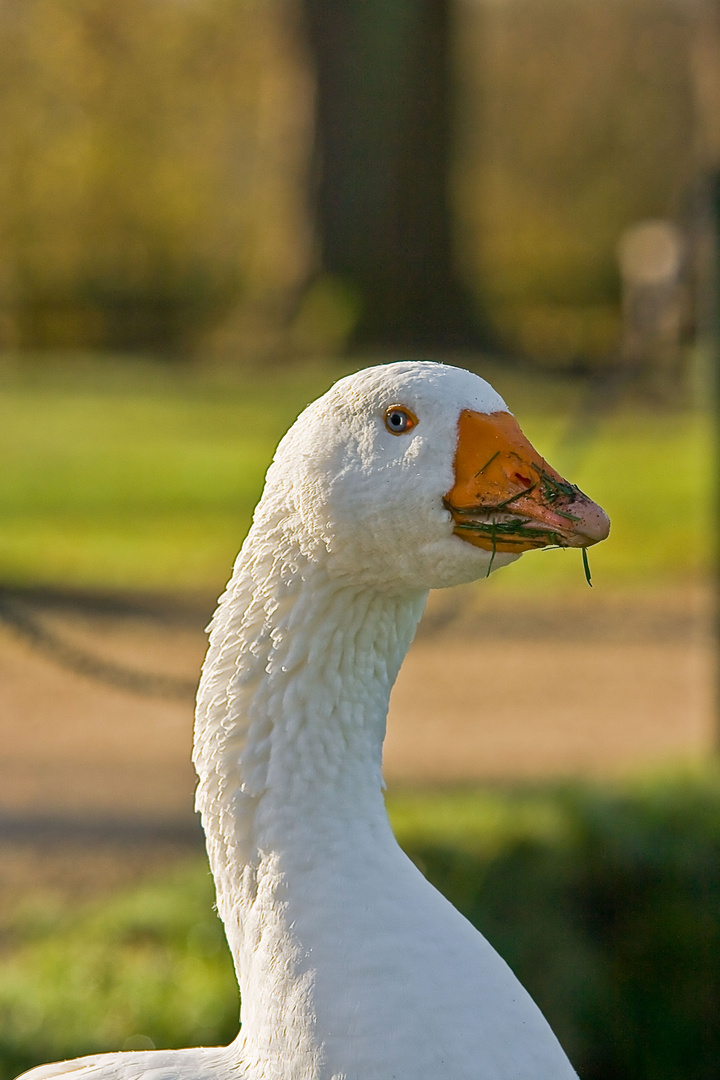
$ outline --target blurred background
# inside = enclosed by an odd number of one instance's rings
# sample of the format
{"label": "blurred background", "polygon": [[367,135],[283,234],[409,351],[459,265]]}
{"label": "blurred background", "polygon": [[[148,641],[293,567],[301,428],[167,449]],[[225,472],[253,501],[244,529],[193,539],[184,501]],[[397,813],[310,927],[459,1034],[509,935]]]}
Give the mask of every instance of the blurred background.
{"label": "blurred background", "polygon": [[612,537],[590,553],[592,590],[577,552],[536,552],[483,583],[433,596],[393,696],[385,763],[391,819],[414,861],[490,938],[542,1005],[584,1080],[717,1080],[720,1057],[720,789],[715,691],[716,413],[720,284],[720,5],[717,0],[213,0],[0,0],[0,1080],[40,1061],[104,1050],[219,1043],[235,1036],[238,1002],[192,804],[191,736],[193,695],[205,644],[203,631],[246,531],[276,442],[300,410],[345,372],[400,358],[436,358],[478,371],[499,389],[542,454],[608,510]]}

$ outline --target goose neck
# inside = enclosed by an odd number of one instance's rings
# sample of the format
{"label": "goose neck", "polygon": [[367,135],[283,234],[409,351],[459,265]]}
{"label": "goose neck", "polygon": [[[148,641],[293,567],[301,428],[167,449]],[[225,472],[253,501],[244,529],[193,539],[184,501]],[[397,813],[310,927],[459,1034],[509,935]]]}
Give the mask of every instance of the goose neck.
{"label": "goose neck", "polygon": [[221,878],[236,877],[242,865],[257,865],[261,853],[275,852],[302,859],[304,850],[321,848],[321,841],[386,820],[382,796],[381,757],[390,692],[423,610],[425,591],[394,593],[332,577],[319,559],[283,556],[281,544],[258,555],[251,542],[243,552],[214,620],[198,701],[194,758],[199,777],[197,801],[207,836],[212,867],[222,893]]}
{"label": "goose neck", "polygon": [[271,844],[296,843],[297,824],[306,831],[310,820],[323,829],[346,828],[348,817],[356,821],[365,809],[382,807],[382,750],[390,692],[413,635],[424,603],[424,596],[390,595],[332,582],[314,572],[303,580],[291,609],[282,613],[272,632],[273,644],[262,682],[253,701],[253,710],[271,727],[267,749],[267,768],[260,825],[267,826],[274,821],[278,828]]}

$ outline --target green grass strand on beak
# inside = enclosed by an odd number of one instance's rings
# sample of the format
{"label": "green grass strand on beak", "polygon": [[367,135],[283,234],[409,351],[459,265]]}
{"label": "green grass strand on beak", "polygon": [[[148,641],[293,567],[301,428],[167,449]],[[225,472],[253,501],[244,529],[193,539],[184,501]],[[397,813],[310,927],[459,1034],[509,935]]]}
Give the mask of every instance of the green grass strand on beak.
{"label": "green grass strand on beak", "polygon": [[589,586],[593,588],[592,584],[591,575],[588,556],[586,547],[581,548],[582,554],[583,566],[586,580]]}

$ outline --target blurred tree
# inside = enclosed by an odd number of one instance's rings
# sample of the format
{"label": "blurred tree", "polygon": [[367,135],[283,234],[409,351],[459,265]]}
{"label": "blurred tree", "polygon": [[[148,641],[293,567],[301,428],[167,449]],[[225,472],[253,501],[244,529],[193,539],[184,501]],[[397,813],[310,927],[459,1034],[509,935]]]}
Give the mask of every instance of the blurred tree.
{"label": "blurred tree", "polygon": [[173,351],[191,348],[230,315],[247,336],[251,324],[272,320],[307,273],[309,231],[302,201],[311,87],[283,6],[255,0],[212,0],[179,4],[157,0],[125,0],[121,5],[91,0],[0,0],[0,31],[3,55],[0,85],[0,344],[26,346],[145,348]]}
{"label": "blurred tree", "polygon": [[[620,332],[619,280],[615,250],[624,228],[643,218],[674,216],[697,169],[693,150],[695,122],[689,56],[695,7],[658,0],[503,0],[457,0],[457,75],[459,107],[455,175],[458,257],[464,283],[485,306],[493,328],[506,349],[552,364],[602,365],[616,353]],[[716,97],[712,109],[720,116]]]}
{"label": "blurred tree", "polygon": [[[693,131],[701,111],[708,132],[718,128],[716,40],[692,14],[697,6],[645,0],[286,0],[0,0],[0,348],[46,346],[160,349],[169,352],[211,347],[254,356],[340,350],[347,340],[397,348],[469,345],[491,333],[507,349],[549,361],[600,363],[617,345],[620,302],[614,251],[621,231],[638,218],[674,215],[699,168]],[[712,15],[718,0],[697,0]]]}
{"label": "blurred tree", "polygon": [[[716,0],[699,0],[693,7],[693,35],[691,55],[695,113],[695,159],[698,181],[691,195],[690,215],[693,219],[695,270],[700,284],[697,317],[700,338],[708,345],[715,372],[720,368],[720,2]],[[717,395],[718,379],[715,373],[713,379]]]}
{"label": "blurred tree", "polygon": [[317,83],[316,124],[316,214],[322,272],[339,279],[357,301],[356,341],[381,346],[462,346],[478,341],[478,331],[454,269],[450,193],[452,107],[451,0],[303,0]]}

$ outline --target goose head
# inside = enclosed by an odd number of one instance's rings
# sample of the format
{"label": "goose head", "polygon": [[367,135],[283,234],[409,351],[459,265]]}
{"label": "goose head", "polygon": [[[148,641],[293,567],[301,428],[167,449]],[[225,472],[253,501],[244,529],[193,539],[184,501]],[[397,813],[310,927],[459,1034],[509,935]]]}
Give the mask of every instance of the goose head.
{"label": "goose head", "polygon": [[526,550],[551,546],[586,548],[608,536],[610,522],[602,509],[552,468],[527,440],[502,398],[486,381],[471,372],[438,363],[418,361],[381,365],[344,378],[303,412],[278,447],[255,518],[262,528],[273,517],[310,562],[323,562],[330,576],[344,583],[388,589],[431,589],[469,582],[517,559]]}

